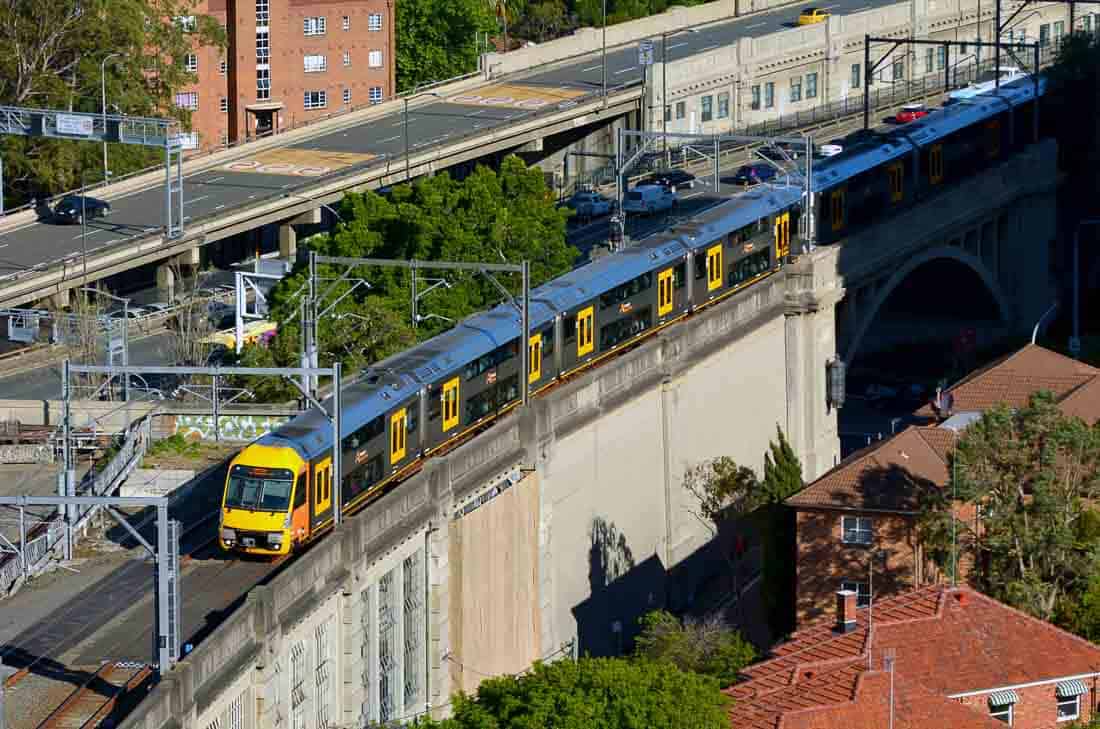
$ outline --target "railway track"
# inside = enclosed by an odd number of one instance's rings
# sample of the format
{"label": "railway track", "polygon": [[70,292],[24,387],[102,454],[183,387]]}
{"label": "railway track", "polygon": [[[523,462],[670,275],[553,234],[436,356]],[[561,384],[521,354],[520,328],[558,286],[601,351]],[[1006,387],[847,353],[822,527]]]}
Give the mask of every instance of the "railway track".
{"label": "railway track", "polygon": [[96,729],[112,716],[117,704],[129,693],[141,686],[153,674],[150,666],[125,663],[108,662],[103,664],[83,685],[79,686],[39,725],[37,729]]}

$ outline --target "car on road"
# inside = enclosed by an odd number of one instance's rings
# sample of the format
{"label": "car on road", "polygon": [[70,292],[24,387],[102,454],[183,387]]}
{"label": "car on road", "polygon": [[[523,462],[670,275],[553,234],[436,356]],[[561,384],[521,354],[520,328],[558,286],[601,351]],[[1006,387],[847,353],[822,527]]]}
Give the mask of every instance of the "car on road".
{"label": "car on road", "polygon": [[79,224],[86,220],[103,217],[111,213],[110,202],[87,196],[67,195],[56,205],[53,211],[54,217],[58,221],[69,224]]}
{"label": "car on road", "polygon": [[679,205],[675,194],[667,187],[660,185],[649,185],[643,184],[635,187],[627,193],[623,205],[624,211],[631,213],[650,214],[669,210]]}
{"label": "car on road", "polygon": [[573,210],[578,218],[587,219],[609,215],[614,207],[612,201],[595,191],[577,191],[562,204]]}
{"label": "car on road", "polygon": [[798,25],[810,25],[825,22],[829,16],[829,12],[825,9],[813,7],[807,7],[802,10],[797,21]]}
{"label": "car on road", "polygon": [[670,170],[663,170],[655,172],[643,179],[639,184],[650,185],[660,185],[669,188],[674,192],[678,189],[688,188],[693,189],[695,180],[695,176],[685,171],[676,169]]}
{"label": "car on road", "polygon": [[804,155],[805,149],[791,144],[779,142],[780,143],[766,144],[758,148],[757,151],[762,157],[778,162],[784,162],[797,160]]}
{"label": "car on road", "polygon": [[895,116],[895,122],[901,124],[909,123],[928,115],[930,111],[924,104],[919,103],[905,105]]}
{"label": "car on road", "polygon": [[741,166],[736,172],[733,178],[733,183],[737,185],[749,186],[768,181],[776,177],[777,171],[772,165],[765,163],[755,163]]}
{"label": "car on road", "polygon": [[145,305],[145,309],[149,312],[150,315],[155,315],[167,313],[172,308],[170,304],[157,302]]}
{"label": "car on road", "polygon": [[114,311],[109,314],[109,317],[113,319],[118,319],[127,318],[132,320],[141,318],[149,313],[147,309],[140,307],[131,307],[127,309],[121,309]]}
{"label": "car on road", "polygon": [[822,157],[830,157],[838,155],[843,152],[843,146],[839,144],[827,144],[821,146],[818,151]]}

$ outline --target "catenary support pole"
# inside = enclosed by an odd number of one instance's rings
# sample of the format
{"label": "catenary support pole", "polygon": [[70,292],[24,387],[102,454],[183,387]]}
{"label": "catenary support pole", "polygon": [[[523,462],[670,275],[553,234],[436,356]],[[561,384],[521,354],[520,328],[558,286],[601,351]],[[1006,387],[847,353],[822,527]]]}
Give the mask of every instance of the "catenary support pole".
{"label": "catenary support pole", "polygon": [[526,259],[522,261],[521,328],[522,332],[521,339],[521,381],[522,405],[527,407],[529,400],[529,390],[531,366],[530,355],[530,344],[531,338],[530,334],[529,305],[529,263]]}
{"label": "catenary support pole", "polygon": [[341,391],[342,387],[341,372],[341,364],[337,359],[333,364],[332,386],[333,390],[333,409],[332,416],[333,438],[332,460],[335,501],[333,505],[333,515],[334,525],[338,527],[342,521],[343,492],[342,457],[341,422]]}
{"label": "catenary support pole", "polygon": [[865,34],[864,53],[863,76],[863,129],[869,129],[870,105],[869,95],[871,70],[870,65],[870,36]]}
{"label": "catenary support pole", "polygon": [[156,616],[157,630],[155,652],[157,658],[159,671],[162,676],[166,674],[175,657],[171,653],[169,622],[169,558],[168,535],[168,513],[167,504],[157,506],[157,545],[155,558],[156,570]]}

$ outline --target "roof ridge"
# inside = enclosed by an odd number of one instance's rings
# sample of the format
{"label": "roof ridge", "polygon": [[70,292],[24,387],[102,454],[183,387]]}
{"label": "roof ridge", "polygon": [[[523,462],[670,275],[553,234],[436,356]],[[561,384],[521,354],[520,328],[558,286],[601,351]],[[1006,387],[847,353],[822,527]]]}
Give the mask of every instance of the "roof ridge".
{"label": "roof ridge", "polygon": [[1060,398],[1056,402],[1060,404],[1077,394],[1084,389],[1100,382],[1100,373],[1098,373],[1078,384],[1069,390]]}
{"label": "roof ridge", "polygon": [[[993,598],[972,587],[967,585],[944,589],[944,598],[947,593],[952,591],[965,592],[984,601],[993,606],[1020,616],[1030,622],[1054,631],[1071,639],[1075,642],[1093,649],[1098,648],[1095,644],[1062,628],[1051,622],[1047,622]],[[1096,665],[1100,671],[1100,661]]]}
{"label": "roof ridge", "polygon": [[918,436],[933,453],[940,460],[947,466],[948,461],[945,457],[941,457],[939,453],[925,435],[925,431],[934,431],[938,433],[946,433],[953,442],[951,445],[951,451],[957,446],[959,438],[958,433],[949,428],[943,428],[936,426],[913,426],[917,431]]}
{"label": "roof ridge", "polygon": [[888,438],[884,438],[852,453],[833,467],[795,493],[785,499],[783,503],[788,503],[809,490],[816,484],[820,483],[829,476],[847,469],[869,458],[873,458],[874,454],[910,428],[915,427],[911,425],[901,432],[893,434]]}

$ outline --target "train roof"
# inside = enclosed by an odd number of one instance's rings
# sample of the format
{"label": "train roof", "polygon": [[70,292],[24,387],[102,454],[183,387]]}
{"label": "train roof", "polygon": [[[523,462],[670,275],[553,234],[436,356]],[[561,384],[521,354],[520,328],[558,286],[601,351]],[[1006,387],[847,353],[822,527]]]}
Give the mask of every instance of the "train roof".
{"label": "train roof", "polygon": [[[814,192],[825,190],[890,161],[903,157],[912,152],[914,146],[923,147],[1005,109],[1006,104],[1017,107],[1035,98],[1035,85],[1030,76],[1001,85],[1000,91],[984,93],[948,104],[913,122],[900,126],[896,129],[855,143],[839,154],[816,163],[813,175]],[[1040,79],[1039,96],[1045,92],[1045,81]]]}

